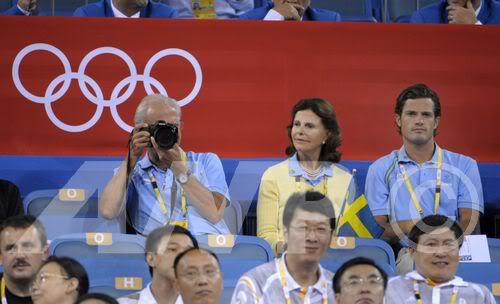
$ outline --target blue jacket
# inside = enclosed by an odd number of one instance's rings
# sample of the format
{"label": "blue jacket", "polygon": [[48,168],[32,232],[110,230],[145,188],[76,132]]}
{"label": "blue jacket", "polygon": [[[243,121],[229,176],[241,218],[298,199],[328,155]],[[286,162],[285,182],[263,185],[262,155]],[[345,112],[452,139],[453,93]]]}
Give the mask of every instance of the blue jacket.
{"label": "blue jacket", "polygon": [[20,15],[24,16],[25,14],[21,11],[19,9],[17,6],[18,5],[15,5],[9,9],[8,10],[1,13],[0,15]]}
{"label": "blue jacket", "polygon": [[[100,0],[100,1],[83,6],[76,9],[73,16],[90,17],[114,17],[113,11],[111,5],[110,0]],[[143,8],[140,12],[140,18],[175,18],[178,14],[176,10],[164,4],[151,1],[149,1],[146,7]]]}
{"label": "blue jacket", "polygon": [[[410,22],[413,23],[448,23],[447,12],[446,8],[447,6],[447,0],[443,0],[430,5],[429,5],[413,13]],[[477,18],[482,24],[500,24],[500,3],[492,0],[482,0],[482,5]]]}
{"label": "blue jacket", "polygon": [[[310,7],[308,7],[303,16],[303,20],[308,21],[340,21],[340,14],[336,12],[323,9],[317,9]],[[253,20],[262,20],[267,14],[274,6],[271,1],[267,3],[267,4],[261,7],[252,10],[240,16],[240,19]]]}

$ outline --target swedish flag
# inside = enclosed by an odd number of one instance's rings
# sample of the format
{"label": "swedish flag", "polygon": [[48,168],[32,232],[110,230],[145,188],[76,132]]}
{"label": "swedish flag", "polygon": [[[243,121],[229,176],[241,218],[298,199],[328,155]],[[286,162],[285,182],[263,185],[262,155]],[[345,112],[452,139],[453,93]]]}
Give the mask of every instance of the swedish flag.
{"label": "swedish flag", "polygon": [[357,193],[356,197],[350,204],[347,199],[341,211],[341,216],[337,224],[337,235],[342,236],[350,236],[364,238],[379,238],[385,230],[377,224],[372,214],[365,196],[361,193]]}

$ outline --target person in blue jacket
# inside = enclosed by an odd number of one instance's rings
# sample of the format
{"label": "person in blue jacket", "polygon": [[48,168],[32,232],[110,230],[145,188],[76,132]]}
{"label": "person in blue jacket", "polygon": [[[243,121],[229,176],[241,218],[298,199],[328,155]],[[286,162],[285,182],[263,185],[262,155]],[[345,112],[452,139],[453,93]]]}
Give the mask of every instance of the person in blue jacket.
{"label": "person in blue jacket", "polygon": [[18,0],[17,4],[13,6],[9,9],[8,10],[1,13],[1,15],[24,15],[28,16],[31,15],[36,14],[37,4],[38,0]]}
{"label": "person in blue jacket", "polygon": [[141,18],[175,18],[178,14],[176,10],[164,4],[155,2],[148,0],[100,0],[100,1],[83,6],[76,9],[73,15],[83,17],[119,17],[126,18],[124,17]]}
{"label": "person in blue jacket", "polygon": [[313,8],[311,6],[311,0],[272,0],[272,2],[269,0],[265,5],[250,11],[240,17],[240,19],[255,20],[284,20],[307,21],[340,21],[341,18],[339,13],[323,9]]}
{"label": "person in blue jacket", "polygon": [[467,24],[500,24],[500,3],[493,0],[441,0],[441,1],[434,3],[414,12],[410,21],[412,23],[434,23]]}

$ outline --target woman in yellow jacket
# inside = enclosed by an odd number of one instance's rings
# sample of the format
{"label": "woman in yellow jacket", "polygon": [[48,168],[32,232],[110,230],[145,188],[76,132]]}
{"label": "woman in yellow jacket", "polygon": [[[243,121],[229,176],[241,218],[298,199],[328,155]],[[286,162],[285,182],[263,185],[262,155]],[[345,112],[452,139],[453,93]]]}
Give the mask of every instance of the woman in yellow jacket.
{"label": "woman in yellow jacket", "polygon": [[331,200],[338,219],[344,201],[353,196],[354,182],[352,175],[345,169],[336,164],[340,161],[341,153],[337,150],[341,144],[340,131],[333,107],[329,102],[318,98],[300,100],[292,110],[292,121],[287,128],[290,144],[286,150],[288,159],[267,169],[262,176],[259,193],[257,208],[257,235],[268,241],[276,254],[280,255],[285,249],[282,220],[283,212],[287,200],[292,193],[313,190],[321,192]]}

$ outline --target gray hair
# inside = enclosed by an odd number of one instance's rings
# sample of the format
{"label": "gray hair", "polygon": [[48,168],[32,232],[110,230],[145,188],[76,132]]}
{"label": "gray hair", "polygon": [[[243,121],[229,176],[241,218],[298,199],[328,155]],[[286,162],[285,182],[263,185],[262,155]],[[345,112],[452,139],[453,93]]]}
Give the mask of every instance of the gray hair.
{"label": "gray hair", "polygon": [[143,98],[137,108],[134,116],[134,120],[135,124],[142,123],[145,121],[145,116],[148,109],[152,104],[157,103],[161,103],[167,106],[174,107],[180,119],[181,115],[181,111],[180,107],[175,99],[165,96],[161,94],[151,94],[153,95],[148,95]]}

